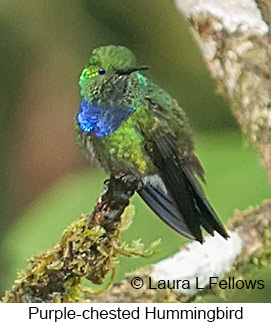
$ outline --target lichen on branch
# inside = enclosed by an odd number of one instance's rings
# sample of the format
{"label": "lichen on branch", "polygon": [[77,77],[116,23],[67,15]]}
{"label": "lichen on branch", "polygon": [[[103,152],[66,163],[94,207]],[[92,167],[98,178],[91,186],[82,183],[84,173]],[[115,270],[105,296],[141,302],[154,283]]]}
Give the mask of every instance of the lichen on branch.
{"label": "lichen on branch", "polygon": [[[243,211],[236,211],[234,217],[229,221],[228,228],[239,235],[243,242],[243,247],[242,251],[233,264],[230,271],[225,275],[219,277],[220,280],[232,277],[236,280],[241,279],[249,279],[255,276],[256,272],[271,270],[271,200],[265,200],[260,206]],[[223,289],[219,288],[217,284],[213,289],[207,288],[198,290],[193,293],[185,293],[181,290],[173,289],[155,289],[155,281],[153,284],[153,289],[148,288],[148,281],[150,276],[154,281],[154,267],[160,264],[156,264],[153,266],[148,266],[140,269],[130,274],[123,280],[113,285],[111,289],[106,291],[101,295],[88,297],[89,302],[176,302],[180,303],[189,302],[201,302],[203,297],[210,296],[217,302],[225,301],[230,303],[234,297],[238,297],[238,289],[231,290],[231,288]],[[131,282],[134,277],[140,277],[144,282],[143,288],[138,289],[132,288]],[[179,255],[180,261],[179,266],[176,262],[176,272],[182,268],[181,263],[181,256]],[[179,252],[186,249],[185,245]]]}
{"label": "lichen on branch", "polygon": [[228,99],[233,113],[237,120],[242,130],[256,147],[268,175],[271,181],[271,145],[270,141],[271,135],[271,34],[270,30],[271,18],[271,6],[269,0],[232,0],[225,2],[221,2],[214,0],[189,0],[185,1],[175,0],[178,6],[190,22],[192,31],[200,47],[208,68],[217,83],[218,91]]}

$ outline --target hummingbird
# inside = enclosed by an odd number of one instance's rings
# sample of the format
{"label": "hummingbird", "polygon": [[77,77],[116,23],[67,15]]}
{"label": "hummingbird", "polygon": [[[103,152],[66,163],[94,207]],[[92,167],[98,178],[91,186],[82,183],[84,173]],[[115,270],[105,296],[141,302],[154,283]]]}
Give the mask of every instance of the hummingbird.
{"label": "hummingbird", "polygon": [[199,182],[204,182],[204,172],[199,160],[194,153],[193,135],[185,113],[176,100],[160,87],[147,78],[144,74],[148,66],[138,66],[134,55],[127,47],[111,45],[94,49],[88,63],[84,68],[79,78],[81,100],[75,123],[75,130],[79,146],[89,158],[94,159],[110,176],[128,175],[138,180],[138,187],[137,192],[149,207],[168,225],[183,236],[204,243],[202,228],[212,235],[216,231],[227,240],[229,236],[207,199]]}

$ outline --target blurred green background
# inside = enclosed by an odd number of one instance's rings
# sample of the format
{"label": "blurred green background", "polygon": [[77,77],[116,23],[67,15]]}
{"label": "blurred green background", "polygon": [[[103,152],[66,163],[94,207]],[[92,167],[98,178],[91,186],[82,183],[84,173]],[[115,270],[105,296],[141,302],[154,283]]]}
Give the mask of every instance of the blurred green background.
{"label": "blurred green background", "polygon": [[[141,64],[150,66],[149,77],[171,93],[186,111],[195,133],[197,153],[206,171],[207,185],[206,192],[211,202],[225,223],[232,215],[235,209],[245,209],[249,206],[260,204],[263,199],[270,197],[270,188],[256,152],[242,137],[232,116],[226,101],[215,93],[215,82],[211,79],[185,21],[177,10],[173,1],[155,0],[144,1],[98,0],[18,1],[1,0],[0,5],[0,155],[0,234],[0,295],[12,284],[18,270],[25,267],[26,259],[51,246],[58,240],[65,226],[78,217],[83,212],[91,211],[95,200],[100,194],[106,174],[88,164],[76,146],[73,127],[74,119],[79,103],[78,76],[89,57],[92,49],[101,45],[118,44],[129,47],[135,54]],[[160,254],[148,260],[121,259],[118,279],[144,263],[156,261],[174,252],[187,241],[167,227],[135,196],[132,200],[136,207],[136,214],[132,226],[124,235],[126,241],[141,238],[147,244],[161,237]],[[265,293],[257,295],[242,295],[238,297],[243,301],[267,301]],[[271,280],[268,295],[271,302]]]}

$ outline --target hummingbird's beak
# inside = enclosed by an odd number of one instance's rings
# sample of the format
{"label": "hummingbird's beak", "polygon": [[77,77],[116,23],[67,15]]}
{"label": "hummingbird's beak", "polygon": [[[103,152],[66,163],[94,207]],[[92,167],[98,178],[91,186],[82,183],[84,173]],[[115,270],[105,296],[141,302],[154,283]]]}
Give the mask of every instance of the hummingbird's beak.
{"label": "hummingbird's beak", "polygon": [[116,74],[123,75],[128,75],[136,71],[142,71],[147,70],[150,68],[146,66],[141,66],[143,67],[136,67],[128,68],[118,69],[116,72]]}

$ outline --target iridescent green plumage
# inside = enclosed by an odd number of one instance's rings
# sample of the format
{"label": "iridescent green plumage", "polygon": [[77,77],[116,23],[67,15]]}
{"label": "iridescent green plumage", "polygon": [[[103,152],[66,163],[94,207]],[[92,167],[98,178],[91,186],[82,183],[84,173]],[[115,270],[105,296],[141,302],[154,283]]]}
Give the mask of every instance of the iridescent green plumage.
{"label": "iridescent green plumage", "polygon": [[215,230],[227,238],[227,234],[205,197],[194,174],[203,179],[203,171],[199,162],[194,153],[194,148],[191,131],[184,112],[175,100],[165,91],[149,80],[143,75],[141,70],[147,68],[137,68],[135,57],[127,48],[120,46],[106,46],[94,50],[88,64],[83,70],[79,81],[82,99],[76,122],[77,141],[87,154],[93,157],[106,171],[112,175],[126,174],[135,176],[140,182],[138,192],[145,201],[163,220],[177,231],[190,238],[194,238],[202,242],[201,224],[211,235]]}

